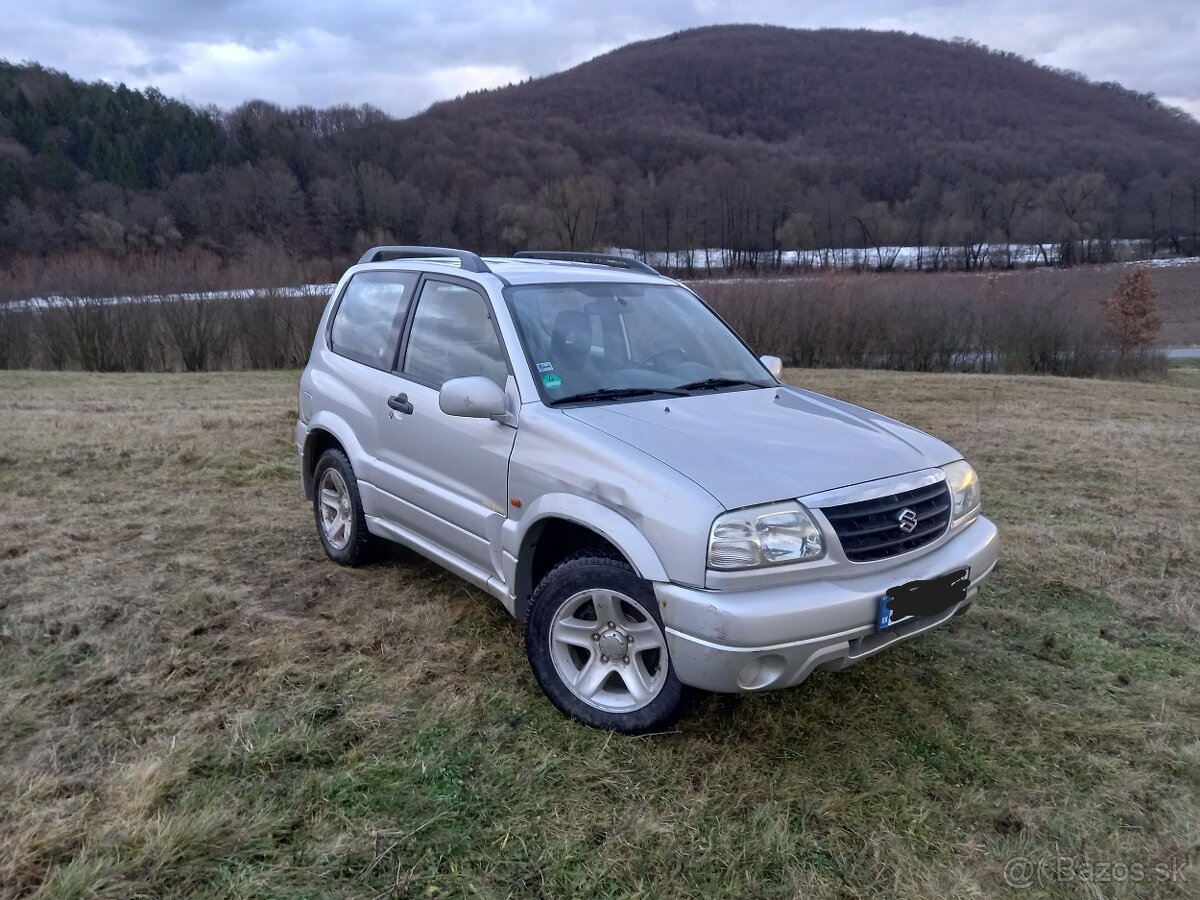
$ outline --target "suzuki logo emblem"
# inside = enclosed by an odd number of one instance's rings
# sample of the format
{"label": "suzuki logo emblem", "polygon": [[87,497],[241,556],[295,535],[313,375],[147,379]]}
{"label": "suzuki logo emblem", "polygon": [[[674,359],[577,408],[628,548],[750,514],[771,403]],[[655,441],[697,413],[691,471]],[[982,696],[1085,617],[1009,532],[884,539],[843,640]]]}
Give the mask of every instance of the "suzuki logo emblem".
{"label": "suzuki logo emblem", "polygon": [[918,519],[916,513],[910,508],[905,508],[897,515],[898,527],[905,534],[909,534],[915,530],[918,523]]}

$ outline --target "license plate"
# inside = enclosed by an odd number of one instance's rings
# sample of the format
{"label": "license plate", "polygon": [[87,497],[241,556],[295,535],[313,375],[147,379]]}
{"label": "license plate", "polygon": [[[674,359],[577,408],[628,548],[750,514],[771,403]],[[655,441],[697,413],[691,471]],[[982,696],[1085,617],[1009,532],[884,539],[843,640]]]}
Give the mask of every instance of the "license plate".
{"label": "license plate", "polygon": [[934,579],[916,580],[890,588],[878,601],[877,629],[884,630],[910,617],[932,616],[943,612],[964,599],[970,584],[970,567],[946,574]]}

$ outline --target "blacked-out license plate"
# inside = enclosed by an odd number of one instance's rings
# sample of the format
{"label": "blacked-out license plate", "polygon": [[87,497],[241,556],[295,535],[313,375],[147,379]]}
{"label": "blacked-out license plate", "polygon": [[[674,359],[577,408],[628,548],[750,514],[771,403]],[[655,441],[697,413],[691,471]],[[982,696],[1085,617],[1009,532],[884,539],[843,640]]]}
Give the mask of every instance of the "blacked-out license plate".
{"label": "blacked-out license plate", "polygon": [[912,581],[889,589],[887,593],[879,598],[878,606],[877,627],[881,631],[910,617],[932,616],[943,612],[964,599],[970,585],[970,568],[966,567],[933,579]]}

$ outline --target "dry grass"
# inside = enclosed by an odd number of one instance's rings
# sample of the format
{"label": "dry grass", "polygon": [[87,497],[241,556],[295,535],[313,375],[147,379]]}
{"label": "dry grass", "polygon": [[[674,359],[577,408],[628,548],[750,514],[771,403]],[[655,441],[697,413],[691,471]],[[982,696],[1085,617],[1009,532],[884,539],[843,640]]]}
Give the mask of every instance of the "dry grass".
{"label": "dry grass", "polygon": [[[1200,263],[1193,262],[1185,265],[1157,266],[1149,269],[1153,285],[1158,294],[1158,303],[1164,321],[1158,343],[1162,346],[1200,346]],[[1019,292],[1038,287],[1061,289],[1074,299],[1083,303],[1098,303],[1111,296],[1120,277],[1137,265],[1132,263],[1125,265],[1082,266],[1070,270],[1054,269],[1037,269],[1002,275],[1014,281],[1011,290]]]}
{"label": "dry grass", "polygon": [[[997,290],[1013,297],[1065,303],[1073,310],[1098,313],[1103,300],[1112,296],[1119,278],[1137,264],[1093,265],[1065,269],[1043,268],[1023,270],[958,273],[926,273],[902,271],[883,273],[841,274],[834,278],[817,273],[787,277],[800,283],[816,282],[810,291],[822,297],[832,293],[825,284],[840,282],[845,291],[870,306],[911,298],[936,308],[967,300],[973,305],[984,305]],[[1149,270],[1164,323],[1157,343],[1164,347],[1200,345],[1200,263],[1154,267]],[[727,296],[731,301],[755,292],[755,278],[725,284],[696,281],[696,288],[702,296],[719,302]]]}
{"label": "dry grass", "polygon": [[[402,549],[368,570],[344,571],[323,560],[298,488],[291,443],[295,373],[164,376],[0,372],[0,896],[711,897],[1000,896],[1005,859],[1072,857],[1147,865],[1194,856],[1200,847],[1199,536],[1193,513],[1200,490],[1200,380],[1187,368],[1163,384],[1139,384],[1010,377],[790,371],[793,380],[871,406],[937,432],[959,446],[982,472],[987,510],[1002,526],[1007,549],[995,580],[971,614],[950,627],[838,675],[819,674],[797,690],[755,697],[708,697],[670,736],[615,738],[566,723],[539,694],[524,663],[519,630],[492,599]],[[1046,883],[1034,893],[1077,897],[1194,896],[1200,871],[1191,863],[1184,883]]]}

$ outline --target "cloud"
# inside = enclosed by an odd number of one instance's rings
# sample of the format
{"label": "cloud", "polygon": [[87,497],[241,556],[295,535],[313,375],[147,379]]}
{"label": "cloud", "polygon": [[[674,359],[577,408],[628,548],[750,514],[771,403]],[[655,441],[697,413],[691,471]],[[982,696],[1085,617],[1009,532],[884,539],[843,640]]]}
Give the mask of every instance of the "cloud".
{"label": "cloud", "polygon": [[152,82],[157,78],[180,71],[179,64],[172,60],[162,57],[152,59],[145,63],[137,63],[128,65],[128,71],[139,80],[144,79]]}
{"label": "cloud", "polygon": [[79,77],[154,87],[196,103],[231,107],[255,97],[286,105],[369,102],[399,116],[413,113],[438,100],[564,69],[622,44],[693,26],[731,22],[767,22],[798,27],[865,27],[916,32],[942,38],[961,36],[1142,91],[1152,91],[1195,114],[1200,110],[1200,5],[1191,0],[1160,0],[1139,5],[1111,0],[1067,0],[1052,6],[1041,0],[864,0],[855,4],[818,0],[812,2],[676,0],[653,4],[623,0],[600,4],[587,0],[515,0],[503,3],[462,0],[451,5],[363,0],[351,6],[319,0],[182,0],[149,4],[124,0],[43,0],[9,9],[0,39],[0,57],[40,62]]}

